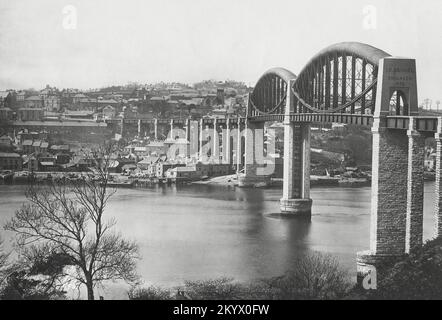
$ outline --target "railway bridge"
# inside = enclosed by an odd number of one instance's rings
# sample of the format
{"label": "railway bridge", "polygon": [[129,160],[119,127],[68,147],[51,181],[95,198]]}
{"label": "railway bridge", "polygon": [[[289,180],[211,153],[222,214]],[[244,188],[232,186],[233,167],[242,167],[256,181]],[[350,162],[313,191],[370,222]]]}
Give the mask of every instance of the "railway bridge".
{"label": "railway bridge", "polygon": [[[255,128],[262,127],[265,121],[281,121],[284,125],[284,172],[283,193],[280,203],[281,213],[310,217],[311,213],[309,170],[310,162],[310,126],[314,123],[341,123],[371,127],[373,136],[370,250],[358,253],[358,275],[363,276],[371,266],[385,260],[402,256],[423,243],[424,147],[426,137],[435,137],[437,146],[435,202],[434,213],[435,238],[442,236],[442,191],[441,187],[442,127],[442,118],[419,116],[416,76],[416,63],[414,59],[394,57],[381,50],[365,44],[348,42],[333,45],[321,51],[310,60],[297,76],[287,70],[279,68],[269,70],[259,79],[250,97],[246,124]],[[243,182],[264,178],[256,175],[258,164],[251,161],[246,166]]]}
{"label": "railway bridge", "polygon": [[[373,266],[386,259],[393,259],[408,253],[410,249],[423,244],[424,147],[426,137],[435,137],[437,146],[435,202],[434,211],[434,237],[442,237],[442,118],[419,116],[415,60],[393,56],[377,48],[362,43],[346,42],[331,45],[312,57],[297,75],[283,68],[275,68],[267,71],[259,79],[249,97],[246,117],[234,119],[204,119],[192,125],[190,120],[170,121],[164,124],[170,127],[170,138],[174,138],[173,130],[177,124],[186,130],[185,138],[195,143],[194,150],[202,158],[204,133],[209,126],[214,133],[209,139],[212,158],[220,159],[220,146],[222,145],[222,160],[244,164],[244,172],[239,181],[239,186],[249,186],[269,180],[265,168],[268,164],[262,158],[265,122],[282,122],[284,127],[284,156],[283,190],[280,206],[282,214],[311,218],[312,202],[310,195],[310,130],[312,124],[339,123],[371,127],[373,136],[370,250],[358,253],[358,274],[362,277]],[[159,120],[151,120],[149,124],[157,137]],[[217,127],[223,127],[228,129],[220,138]],[[143,121],[138,120],[138,132],[142,131]],[[198,128],[195,134],[190,133],[192,126]],[[238,129],[236,134],[231,134],[231,128]]]}

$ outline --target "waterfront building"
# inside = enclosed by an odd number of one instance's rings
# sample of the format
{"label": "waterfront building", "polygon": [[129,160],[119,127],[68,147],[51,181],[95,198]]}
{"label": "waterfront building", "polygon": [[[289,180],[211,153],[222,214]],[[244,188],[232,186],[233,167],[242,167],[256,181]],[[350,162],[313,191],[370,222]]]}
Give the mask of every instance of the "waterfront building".
{"label": "waterfront building", "polygon": [[11,147],[12,145],[12,140],[8,135],[4,135],[0,137],[0,146],[2,146]]}
{"label": "waterfront building", "polygon": [[166,175],[167,170],[177,167],[183,167],[186,165],[181,163],[162,162],[159,162],[155,164],[156,172],[155,176],[158,178],[164,178]]}
{"label": "waterfront building", "polygon": [[142,160],[137,163],[138,168],[139,168],[142,170],[147,170],[159,161],[160,157],[156,156],[147,156]]}
{"label": "waterfront building", "polygon": [[19,171],[23,169],[22,168],[23,161],[20,155],[16,153],[12,153],[0,152],[0,169],[7,170]]}
{"label": "waterfront building", "polygon": [[176,168],[168,169],[166,173],[166,178],[180,180],[197,180],[201,178],[200,172],[199,172],[194,168],[196,167],[174,167]]}

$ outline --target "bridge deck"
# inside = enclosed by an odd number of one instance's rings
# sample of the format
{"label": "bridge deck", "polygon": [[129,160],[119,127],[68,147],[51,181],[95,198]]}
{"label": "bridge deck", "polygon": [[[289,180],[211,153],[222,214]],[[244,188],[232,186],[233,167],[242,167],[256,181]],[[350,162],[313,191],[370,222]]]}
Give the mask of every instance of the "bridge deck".
{"label": "bridge deck", "polygon": [[[352,114],[342,113],[295,113],[290,115],[290,122],[307,122],[317,124],[323,124],[340,123],[370,127],[373,123],[373,116],[371,115]],[[416,130],[429,133],[434,133],[437,131],[438,117],[432,116],[416,116]],[[406,116],[387,116],[387,128],[391,129],[408,130],[409,128],[410,117]],[[247,118],[253,122],[274,121],[283,122],[285,116],[282,114],[271,114],[267,115],[257,115]],[[230,118],[231,119],[217,119],[217,124],[225,124],[228,120],[230,125],[234,125],[238,122],[238,118]],[[213,124],[215,119],[211,118],[204,118],[202,123],[206,125]],[[124,119],[124,124],[137,124],[139,120],[133,119]],[[157,123],[170,125],[170,120],[166,119],[158,119]],[[152,124],[156,121],[153,119],[141,119],[142,124],[150,123]],[[185,124],[185,120],[181,119],[174,120],[174,125]],[[106,123],[120,123],[122,119],[113,119],[111,120],[106,120]],[[239,119],[243,125],[247,119],[244,116]]]}
{"label": "bridge deck", "polygon": [[[327,123],[340,123],[365,126],[371,126],[373,122],[373,115],[365,115],[338,113],[306,113],[302,114],[290,114],[290,121],[295,122],[306,122],[322,124]],[[438,117],[430,116],[416,116],[416,129],[419,131],[434,133],[437,131]],[[408,130],[409,128],[410,117],[406,116],[387,116],[387,128],[394,129]],[[277,115],[259,115],[251,118],[252,121],[284,121],[284,115],[279,114]]]}

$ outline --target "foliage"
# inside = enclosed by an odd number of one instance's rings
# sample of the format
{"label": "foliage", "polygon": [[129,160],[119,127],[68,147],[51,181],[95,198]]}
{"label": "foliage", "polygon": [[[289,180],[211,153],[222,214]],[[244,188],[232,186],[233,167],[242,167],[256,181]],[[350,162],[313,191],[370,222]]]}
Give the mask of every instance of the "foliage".
{"label": "foliage", "polygon": [[184,291],[186,295],[189,299],[196,300],[225,300],[238,299],[242,297],[243,291],[242,286],[231,278],[221,277],[223,278],[216,279],[196,281],[185,281]]}
{"label": "foliage", "polygon": [[341,269],[336,259],[328,255],[317,253],[312,253],[304,256],[298,259],[292,268],[285,275],[264,281],[266,289],[265,292],[267,299],[288,300],[322,300],[339,299],[345,296],[349,291],[351,287],[351,283],[348,278],[347,272]]}
{"label": "foliage", "polygon": [[146,288],[144,288],[134,287],[130,289],[129,293],[128,291],[128,296],[130,300],[170,300],[172,299],[171,292],[170,290],[159,287],[154,286],[150,286]]}
{"label": "foliage", "polygon": [[442,299],[442,239],[436,239],[428,242],[423,246],[414,248],[407,257],[398,262],[391,267],[386,267],[382,278],[378,280],[378,290],[369,292],[368,297],[372,299],[396,299],[400,300],[409,299],[417,300]]}
{"label": "foliage", "polygon": [[50,252],[45,249],[43,250],[33,247],[27,250],[19,261],[9,267],[0,291],[0,299],[7,300],[35,300],[64,299],[65,295],[63,277],[67,275],[64,272],[64,267],[70,263],[70,259],[62,254],[55,252]]}
{"label": "foliage", "polygon": [[90,155],[95,163],[95,178],[89,178],[73,182],[54,182],[50,185],[40,186],[31,186],[26,194],[28,201],[16,212],[14,217],[5,225],[5,229],[15,232],[18,246],[22,252],[33,246],[40,252],[56,252],[68,260],[71,265],[75,267],[74,277],[78,283],[86,286],[88,294],[88,299],[94,299],[94,287],[108,280],[123,280],[129,282],[137,280],[135,259],[138,259],[138,246],[133,242],[127,240],[113,230],[116,221],[109,219],[105,219],[104,213],[108,201],[115,191],[108,188],[108,169],[112,147],[103,151],[92,151]]}
{"label": "foliage", "polygon": [[9,253],[5,252],[3,248],[3,241],[0,237],[0,286],[2,285],[8,273],[8,267],[9,267],[8,263]]}
{"label": "foliage", "polygon": [[[330,256],[317,253],[313,253],[299,258],[295,263],[292,269],[282,276],[268,279],[255,280],[249,283],[240,283],[231,278],[222,277],[222,278],[197,281],[186,281],[183,290],[179,289],[174,299],[207,300],[244,300],[248,299],[258,300],[267,299],[283,300],[306,299],[339,299],[345,297],[348,293],[352,285],[348,278],[347,273],[339,267],[338,262]],[[170,295],[171,291],[155,287],[150,287],[146,289],[132,289],[129,293],[129,299],[136,299],[155,300],[158,299],[170,299]]]}

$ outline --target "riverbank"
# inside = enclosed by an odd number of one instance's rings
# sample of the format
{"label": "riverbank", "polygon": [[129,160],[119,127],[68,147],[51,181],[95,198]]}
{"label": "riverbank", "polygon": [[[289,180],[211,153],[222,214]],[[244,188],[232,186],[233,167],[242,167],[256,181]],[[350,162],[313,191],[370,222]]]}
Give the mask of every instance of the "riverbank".
{"label": "riverbank", "polygon": [[[334,177],[312,175],[311,174],[310,181],[312,187],[317,186],[341,186],[345,187],[350,186],[370,186],[372,181],[368,178],[356,178]],[[237,186],[238,182],[237,175],[233,174],[234,175],[229,175],[216,177],[202,181],[195,181],[191,184],[204,185],[232,186]],[[265,187],[271,188],[282,188],[283,184],[283,179],[274,178],[270,180],[270,184]]]}
{"label": "riverbank", "polygon": [[[170,179],[146,178],[132,178],[119,174],[112,174],[109,186],[117,188],[140,188],[151,187],[156,185],[169,184],[173,183],[180,184],[210,185],[221,186],[231,186],[233,187],[238,185],[238,178],[237,174],[214,177],[208,179],[193,181],[188,180],[178,181],[174,181]],[[0,184],[17,184],[42,183],[54,181],[74,182],[83,179],[91,177],[91,174],[80,172],[71,173],[59,172],[36,172],[32,174],[24,172],[16,172],[13,174],[11,173],[0,178]],[[329,186],[356,187],[371,186],[371,181],[370,177],[363,177],[359,178],[339,176],[332,177],[328,176],[310,175],[310,182],[312,187],[319,186]],[[258,187],[275,188],[282,188],[283,184],[283,179],[279,178],[271,178],[270,184]],[[425,181],[434,181],[434,172],[425,172]]]}

